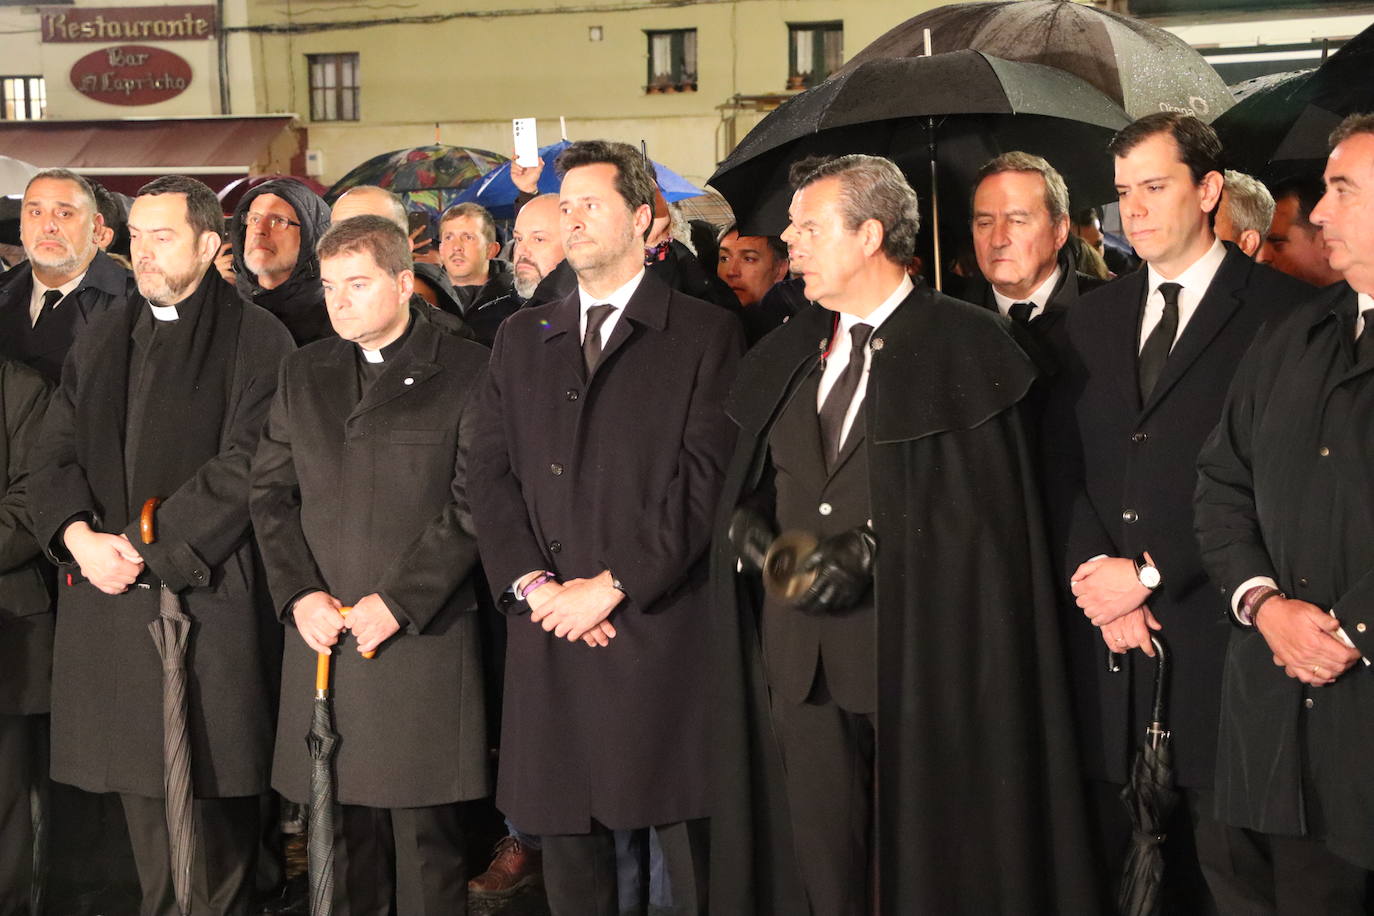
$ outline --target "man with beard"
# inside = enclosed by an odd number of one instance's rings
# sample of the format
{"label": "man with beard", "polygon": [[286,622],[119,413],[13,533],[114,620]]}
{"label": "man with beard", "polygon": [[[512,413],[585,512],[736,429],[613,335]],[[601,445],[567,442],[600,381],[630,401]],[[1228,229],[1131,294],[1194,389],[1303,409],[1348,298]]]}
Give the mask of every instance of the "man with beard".
{"label": "man with beard", "polygon": [[485,305],[509,293],[512,287],[511,266],[495,258],[500,249],[496,236],[496,228],[489,212],[478,204],[462,203],[448,208],[441,216],[439,226],[439,247],[441,264],[458,302],[462,317],[470,322]]}
{"label": "man with beard", "polygon": [[513,287],[511,292],[484,305],[475,312],[469,312],[469,323],[481,343],[491,346],[501,323],[515,311],[529,304],[540,284],[564,261],[564,252],[559,230],[558,194],[545,194],[528,201],[517,214],[513,231],[514,245],[512,252],[513,272]]}
{"label": "man with beard", "polygon": [[[718,656],[714,670],[711,912],[722,914],[1088,913],[1096,910],[1058,636],[1053,584],[1021,405],[1037,374],[1002,318],[914,283],[908,276],[919,225],[917,197],[893,162],[868,155],[797,164],[785,241],[811,304],[754,348],[742,364],[726,409],[740,431],[718,518],[711,617]],[[781,575],[758,604],[759,572],[779,530],[809,541],[792,564],[778,562],[779,543],[767,565]]]}
{"label": "man with beard", "polygon": [[[513,313],[497,337],[472,449],[470,489],[484,567],[508,619],[508,643],[497,804],[519,828],[542,836],[544,880],[556,914],[619,914],[614,831],[656,828],[675,902],[685,912],[697,912],[704,864],[696,855],[709,802],[705,774],[709,708],[706,686],[706,546],[731,432],[721,407],[742,343],[737,323],[722,310],[673,290],[644,267],[644,242],[651,220],[655,185],[641,153],[625,143],[576,142],[561,154],[560,224],[567,264],[578,274],[578,290],[563,300]],[[643,876],[625,886],[644,890]]]}
{"label": "man with beard", "polygon": [[[248,514],[248,469],[275,386],[278,364],[292,348],[289,334],[268,312],[244,302],[212,267],[224,226],[218,200],[201,182],[171,175],[145,184],[130,209],[131,252],[140,296],[98,318],[75,343],[34,452],[29,504],[38,541],[63,569],[53,663],[51,777],[93,792],[120,793],[143,893],[142,914],[163,914],[175,911],[163,785],[162,662],[147,629],[159,614],[159,584],[171,590],[193,624],[187,655],[188,721],[197,842],[192,875],[193,909],[200,914],[240,914],[248,912],[259,833],[259,795],[267,790],[282,629],[257,578]],[[140,510],[149,498],[160,498],[154,544],[140,539]]]}
{"label": "man with beard", "polygon": [[134,286],[128,272],[97,247],[104,228],[94,191],[84,178],[66,170],[50,169],[37,173],[26,186],[20,217],[20,238],[28,259],[0,277],[0,356],[22,362],[57,382],[67,352],[76,336],[94,317],[109,308],[124,304]]}
{"label": "man with beard", "polygon": [[1311,212],[1324,194],[1322,179],[1309,176],[1296,176],[1280,182],[1273,187],[1274,213],[1265,240],[1256,257],[1259,262],[1319,288],[1338,283],[1342,278],[1340,272],[1331,266],[1324,243],[1323,228],[1310,220]]}
{"label": "man with beard", "polygon": [[262,183],[245,193],[234,213],[230,227],[236,287],[245,299],[266,309],[284,323],[298,346],[332,335],[320,281],[315,246],[330,221],[330,210],[323,200],[307,186],[295,178],[280,178]]}
{"label": "man with beard", "polygon": [[348,628],[357,642],[335,657],[332,695],[335,720],[344,739],[334,760],[337,799],[342,806],[335,914],[388,914],[394,892],[396,913],[441,916],[466,912],[463,848],[464,821],[458,803],[488,795],[481,652],[474,589],[476,546],[468,508],[466,464],[477,383],[488,353],[421,320],[411,303],[412,265],[406,232],[384,217],[361,215],[333,225],[318,248],[328,309],[337,336],[292,353],[283,364],[282,379],[253,467],[252,516],[279,613],[288,627],[273,783],[298,803],[310,800],[311,760],[301,736],[310,730],[311,706],[300,701],[314,684],[317,653],[329,653]]}

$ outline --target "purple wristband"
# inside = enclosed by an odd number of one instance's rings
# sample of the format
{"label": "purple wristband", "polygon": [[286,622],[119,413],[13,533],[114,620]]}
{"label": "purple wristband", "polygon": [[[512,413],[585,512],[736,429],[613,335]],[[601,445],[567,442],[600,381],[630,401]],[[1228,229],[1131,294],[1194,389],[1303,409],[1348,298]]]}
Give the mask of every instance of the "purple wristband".
{"label": "purple wristband", "polygon": [[523,601],[527,600],[528,596],[544,584],[555,579],[555,575],[545,570],[527,584],[524,588],[520,589],[518,595],[519,599]]}

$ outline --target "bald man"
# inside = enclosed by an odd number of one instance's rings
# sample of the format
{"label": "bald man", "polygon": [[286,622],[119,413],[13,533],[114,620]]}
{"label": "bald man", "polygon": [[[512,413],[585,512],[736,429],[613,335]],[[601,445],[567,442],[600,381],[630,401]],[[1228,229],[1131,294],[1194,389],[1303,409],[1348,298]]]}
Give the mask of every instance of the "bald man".
{"label": "bald man", "polygon": [[476,334],[478,341],[490,346],[494,340],[497,330],[506,317],[535,300],[547,301],[544,296],[535,296],[540,284],[564,261],[564,251],[559,228],[560,213],[558,195],[551,193],[533,198],[522,207],[516,218],[513,234],[514,244],[511,256],[514,274],[513,290],[509,293],[483,305],[468,315],[468,323]]}

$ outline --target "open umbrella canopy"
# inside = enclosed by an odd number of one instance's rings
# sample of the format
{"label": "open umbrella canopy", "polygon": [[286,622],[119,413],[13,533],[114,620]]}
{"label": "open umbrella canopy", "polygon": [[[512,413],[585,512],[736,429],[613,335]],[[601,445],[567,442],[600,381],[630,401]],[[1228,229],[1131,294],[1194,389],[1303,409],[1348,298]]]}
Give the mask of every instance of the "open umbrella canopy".
{"label": "open umbrella canopy", "polygon": [[307,176],[291,176],[279,174],[248,176],[231,182],[217,193],[224,214],[232,214],[236,209],[243,196],[250,190],[266,182],[286,177],[290,177],[302,183],[322,197],[328,193],[328,189],[321,183]]}
{"label": "open umbrella canopy", "polygon": [[31,177],[39,171],[38,167],[27,162],[7,156],[0,155],[0,195],[22,195]]}
{"label": "open umbrella canopy", "polygon": [[[519,192],[510,177],[510,163],[506,162],[484,175],[480,180],[470,185],[455,198],[455,202],[473,202],[482,205],[497,219],[509,219],[514,217],[514,204]],[[701,195],[705,192],[659,162],[653,162],[658,184],[666,201],[671,202]],[[570,141],[561,140],[556,143],[540,148],[539,155],[545,164],[537,185],[539,193],[557,193],[561,184],[554,165],[558,155],[570,145]]]}
{"label": "open umbrella canopy", "polygon": [[487,150],[439,144],[392,151],[372,158],[355,167],[331,187],[325,197],[331,202],[349,189],[362,185],[376,185],[390,190],[430,214],[432,219],[456,201],[460,191],[506,161],[505,157]]}
{"label": "open umbrella canopy", "polygon": [[1250,90],[1235,106],[1218,118],[1214,125],[1225,145],[1228,163],[1241,171],[1276,179],[1294,172],[1320,172],[1328,152],[1327,137],[1345,115],[1374,110],[1374,25],[1350,40],[1316,69],[1291,72]]}
{"label": "open umbrella canopy", "polygon": [[708,182],[726,196],[745,233],[777,234],[785,227],[792,190],[787,177],[791,164],[812,154],[868,153],[892,158],[919,189],[929,193],[928,166],[933,149],[948,204],[961,206],[979,166],[1000,152],[1018,149],[1044,156],[1063,174],[1077,205],[1099,204],[1114,197],[1112,166],[1104,148],[1107,140],[1130,120],[1126,113],[1083,80],[1047,66],[1003,60],[977,51],[963,50],[923,57],[875,59],[851,68],[787,101],[763,120],[741,142]]}
{"label": "open umbrella canopy", "polygon": [[1162,110],[1179,110],[1209,122],[1232,104],[1232,97],[1223,80],[1199,53],[1175,35],[1143,21],[1068,0],[1001,0],[947,4],[916,16],[891,29],[857,54],[839,73],[878,58],[913,57],[925,53],[925,31],[929,29],[931,54],[969,48],[1005,59],[1047,65],[1078,76],[1121,106],[1132,119]]}

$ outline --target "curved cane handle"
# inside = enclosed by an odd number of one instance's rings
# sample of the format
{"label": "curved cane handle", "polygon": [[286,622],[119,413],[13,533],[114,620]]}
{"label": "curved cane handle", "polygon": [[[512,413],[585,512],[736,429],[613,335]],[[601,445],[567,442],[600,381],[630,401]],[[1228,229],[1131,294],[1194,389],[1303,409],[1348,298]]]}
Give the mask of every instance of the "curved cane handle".
{"label": "curved cane handle", "polygon": [[[339,614],[345,618],[352,609],[352,606],[344,606],[339,609]],[[373,650],[368,652],[362,653],[362,657],[365,659],[371,659],[375,657],[377,651]]]}
{"label": "curved cane handle", "polygon": [[162,500],[157,497],[152,497],[145,501],[142,508],[139,521],[141,541],[145,544],[152,544],[156,541],[155,528],[155,513]]}

